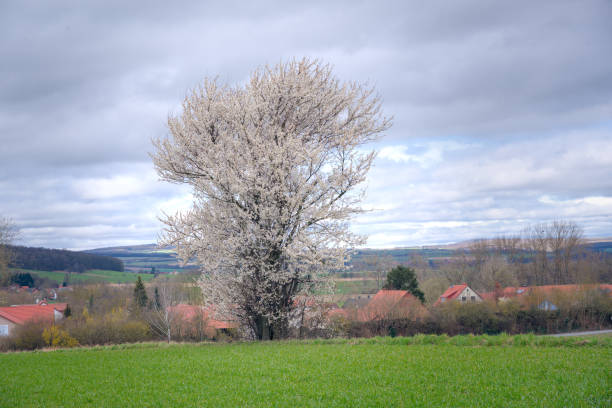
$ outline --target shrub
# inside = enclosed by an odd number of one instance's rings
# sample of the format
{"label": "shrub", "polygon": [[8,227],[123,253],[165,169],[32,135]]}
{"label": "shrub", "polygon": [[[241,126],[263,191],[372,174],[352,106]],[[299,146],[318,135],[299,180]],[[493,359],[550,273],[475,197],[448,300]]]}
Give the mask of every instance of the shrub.
{"label": "shrub", "polygon": [[65,347],[70,348],[78,346],[79,344],[77,340],[69,335],[66,331],[61,329],[54,325],[44,330],[42,336],[47,345],[51,347]]}
{"label": "shrub", "polygon": [[124,309],[119,308],[100,317],[94,318],[87,316],[67,319],[62,323],[62,328],[67,331],[69,335],[73,337],[82,345],[97,345],[139,342],[153,339],[149,327],[145,322],[131,318]]}
{"label": "shrub", "polygon": [[480,303],[471,303],[460,306],[457,311],[457,322],[460,326],[463,333],[483,334],[497,334],[505,330],[503,319],[500,319],[495,313],[495,309],[488,303],[482,302]]}
{"label": "shrub", "polygon": [[30,321],[20,326],[17,326],[13,333],[8,340],[8,348],[12,350],[33,350],[45,347],[46,345],[42,335],[45,328],[49,326],[49,323],[41,321]]}

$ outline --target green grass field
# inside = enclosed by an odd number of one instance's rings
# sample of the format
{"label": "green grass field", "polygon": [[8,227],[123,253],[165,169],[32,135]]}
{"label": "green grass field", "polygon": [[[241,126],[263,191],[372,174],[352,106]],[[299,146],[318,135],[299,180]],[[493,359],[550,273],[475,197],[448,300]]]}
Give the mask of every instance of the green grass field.
{"label": "green grass field", "polygon": [[336,281],[336,294],[353,294],[376,293],[377,291],[377,281],[373,279],[367,279],[365,280],[343,281]]}
{"label": "green grass field", "polygon": [[[105,270],[89,270],[82,273],[71,273],[70,278],[70,284],[81,283],[131,283],[136,281],[138,274],[134,273]],[[20,269],[14,271],[27,272],[46,278],[53,280],[59,284],[63,283],[66,273],[66,272],[43,271],[33,270],[24,270]],[[145,282],[151,281],[154,277],[154,275],[148,274],[140,274],[141,278]]]}
{"label": "green grass field", "polygon": [[[576,340],[542,340],[542,344],[566,344],[570,346],[484,346],[441,344],[408,344],[400,339],[374,339],[354,342],[341,341],[180,345],[146,344],[41,352],[16,353],[0,355],[0,406],[5,407],[236,407],[240,406],[283,407],[428,407],[433,406],[468,407],[603,407],[612,404],[611,345],[572,346]],[[469,340],[467,344],[479,344],[480,340]],[[421,343],[434,336],[421,336]]]}

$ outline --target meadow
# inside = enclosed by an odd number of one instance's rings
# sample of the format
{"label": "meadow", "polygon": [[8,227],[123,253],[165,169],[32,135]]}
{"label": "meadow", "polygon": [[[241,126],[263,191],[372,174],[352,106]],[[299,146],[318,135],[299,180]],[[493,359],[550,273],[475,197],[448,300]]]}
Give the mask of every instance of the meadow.
{"label": "meadow", "polygon": [[341,280],[337,279],[335,282],[335,294],[372,294],[378,291],[377,281],[374,279],[352,280]]}
{"label": "meadow", "polygon": [[221,344],[170,344],[151,343],[53,351],[0,354],[0,406],[13,407],[27,406],[64,407],[162,406],[175,407],[209,406],[214,407],[256,406],[294,407],[453,406],[487,407],[494,406],[529,407],[608,407],[612,401],[611,339],[565,339],[528,336],[460,336],[453,338],[442,336],[416,336],[412,338],[390,338]]}

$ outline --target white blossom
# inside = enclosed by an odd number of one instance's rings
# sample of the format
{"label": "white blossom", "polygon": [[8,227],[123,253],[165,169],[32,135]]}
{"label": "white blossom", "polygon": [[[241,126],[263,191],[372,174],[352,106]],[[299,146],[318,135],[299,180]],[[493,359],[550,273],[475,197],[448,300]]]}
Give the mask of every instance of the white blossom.
{"label": "white blossom", "polygon": [[151,156],[162,180],[193,185],[195,201],[190,211],[164,216],[165,229],[159,244],[176,246],[182,260],[197,258],[202,268],[200,284],[206,301],[226,313],[232,313],[252,330],[257,338],[283,337],[286,333],[287,320],[296,296],[309,294],[327,283],[326,276],[330,270],[343,268],[349,250],[365,241],[348,230],[349,218],[363,210],[358,206],[364,192],[357,187],[364,181],[376,154],[365,147],[390,126],[390,119],[382,117],[380,100],[369,87],[356,83],[342,83],[332,75],[331,68],[317,61],[305,59],[256,70],[244,86],[225,86],[208,79],[185,97],[181,114],[168,119],[170,137],[155,141],[155,153]]}

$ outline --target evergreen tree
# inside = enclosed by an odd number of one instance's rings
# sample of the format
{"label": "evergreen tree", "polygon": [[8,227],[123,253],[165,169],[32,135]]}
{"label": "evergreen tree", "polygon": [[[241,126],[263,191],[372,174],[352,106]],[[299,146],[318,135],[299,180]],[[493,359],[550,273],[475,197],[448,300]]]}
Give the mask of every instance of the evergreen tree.
{"label": "evergreen tree", "polygon": [[22,286],[27,286],[31,288],[32,288],[36,285],[34,285],[34,280],[30,273],[24,272],[26,273],[19,272],[11,276],[11,282],[17,285]]}
{"label": "evergreen tree", "polygon": [[158,289],[156,286],[155,288],[154,294],[155,298],[154,305],[156,309],[162,308],[161,307],[161,302]]}
{"label": "evergreen tree", "polygon": [[65,310],[64,311],[64,317],[66,317],[66,318],[71,316],[71,309],[69,305],[67,305]]}
{"label": "evergreen tree", "polygon": [[64,278],[62,283],[62,287],[65,287],[69,285],[70,280],[70,276],[71,276],[69,272],[67,272],[66,274],[65,272]]}
{"label": "evergreen tree", "polygon": [[148,296],[147,296],[145,288],[141,278],[139,274],[134,290],[134,299],[137,306],[143,308],[141,307],[146,307],[146,306],[148,302]]}
{"label": "evergreen tree", "polygon": [[402,290],[406,290],[419,299],[424,303],[424,293],[419,289],[415,271],[408,267],[400,265],[391,270],[387,275],[387,282],[383,289]]}

